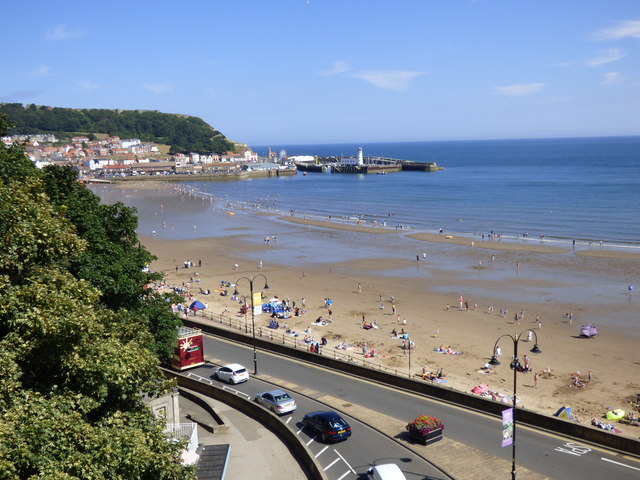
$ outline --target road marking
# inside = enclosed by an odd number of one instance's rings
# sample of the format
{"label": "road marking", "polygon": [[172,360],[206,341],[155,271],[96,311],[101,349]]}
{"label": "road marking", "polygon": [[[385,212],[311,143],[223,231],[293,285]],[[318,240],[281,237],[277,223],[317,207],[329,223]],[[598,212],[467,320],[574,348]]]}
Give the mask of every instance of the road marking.
{"label": "road marking", "polygon": [[640,471],[640,468],[635,467],[628,465],[615,461],[602,457],[601,456],[601,460],[612,463],[629,468],[635,470]]}
{"label": "road marking", "polygon": [[323,449],[317,453],[314,458],[317,458],[318,457],[323,453],[330,447],[326,446]]}
{"label": "road marking", "polygon": [[289,417],[286,421],[285,423],[288,424],[289,424],[289,423],[292,419],[292,417]]}
{"label": "road marking", "polygon": [[568,442],[560,447],[557,447],[553,450],[560,452],[577,456],[581,456],[587,453],[591,452],[591,448],[579,445],[571,442]]}
{"label": "road marking", "polygon": [[314,437],[310,439],[306,444],[306,446],[310,445],[315,439],[317,437]]}
{"label": "road marking", "polygon": [[345,477],[350,474],[350,471],[346,471],[343,475],[338,478],[337,480],[341,480]]}
{"label": "road marking", "polygon": [[338,451],[334,449],[334,452],[341,458],[351,471],[354,474],[356,474],[355,470],[351,467],[349,463],[342,457]]}
{"label": "road marking", "polygon": [[296,435],[298,435],[303,431],[304,427],[301,427],[296,433]]}
{"label": "road marking", "polygon": [[332,466],[338,462],[339,462],[341,457],[339,458],[337,458],[323,469],[323,471],[325,471],[329,469]]}

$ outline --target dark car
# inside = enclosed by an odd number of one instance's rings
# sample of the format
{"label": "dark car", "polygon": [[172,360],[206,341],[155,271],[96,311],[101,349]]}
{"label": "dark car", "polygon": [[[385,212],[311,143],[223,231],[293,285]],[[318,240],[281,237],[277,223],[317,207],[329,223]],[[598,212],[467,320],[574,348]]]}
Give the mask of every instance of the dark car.
{"label": "dark car", "polygon": [[343,418],[335,412],[331,411],[319,411],[307,413],[303,418],[303,424],[307,429],[312,430],[320,434],[322,441],[326,443],[343,440],[351,436],[351,428]]}

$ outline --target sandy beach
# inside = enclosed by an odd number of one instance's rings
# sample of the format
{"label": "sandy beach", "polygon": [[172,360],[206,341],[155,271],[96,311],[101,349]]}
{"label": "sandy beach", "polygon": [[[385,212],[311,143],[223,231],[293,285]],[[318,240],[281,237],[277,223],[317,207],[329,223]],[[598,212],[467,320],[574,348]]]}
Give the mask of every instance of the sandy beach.
{"label": "sandy beach", "polygon": [[[612,278],[633,278],[640,270],[640,257],[633,252],[580,250],[575,252],[533,241],[522,243],[497,242],[417,232],[408,234],[414,253],[389,258],[359,254],[335,260],[289,250],[288,236],[298,232],[264,231],[265,236],[277,232],[279,237],[266,243],[247,227],[230,227],[230,222],[242,222],[219,209],[210,216],[225,232],[201,238],[173,239],[151,234],[140,235],[141,242],[158,258],[150,268],[164,273],[168,285],[185,286],[215,314],[238,315],[239,303],[216,293],[222,279],[234,283],[238,278],[264,274],[269,283],[268,297],[288,298],[301,307],[305,297],[305,314],[287,319],[288,327],[317,341],[324,337],[329,341],[325,351],[344,343],[355,356],[362,355],[362,342],[366,342],[367,350],[375,349],[376,357],[370,360],[409,373],[408,357],[400,339],[392,338],[392,329],[408,333],[416,348],[411,353],[411,374],[417,378],[424,367],[433,373],[442,367],[447,377],[443,387],[469,392],[477,385],[485,384],[493,391],[510,396],[514,377],[509,367],[514,345],[510,338],[500,338],[501,362],[490,375],[480,369],[490,359],[496,341],[502,334],[516,335],[530,328],[536,334],[542,354],[536,355],[529,351],[533,346],[524,332],[518,344],[520,362],[528,355],[532,372],[518,374],[518,396],[522,407],[551,415],[564,405],[571,406],[581,424],[589,424],[594,416],[604,423],[603,415],[610,409],[631,409],[627,399],[640,393],[640,329],[631,321],[637,313],[637,293],[629,295],[622,279],[619,285],[610,285]],[[347,235],[355,254],[360,237],[389,237],[386,230],[297,218],[279,224],[295,222],[308,235]],[[624,319],[610,324],[597,324],[599,335],[590,339],[579,336],[584,319],[611,318]],[[153,191],[167,205],[176,200],[173,188],[144,185],[137,189]],[[603,288],[577,288],[571,281],[582,278],[602,280]],[[329,318],[323,299],[332,298],[332,322],[322,327],[310,324],[319,317]],[[620,423],[614,425],[625,435],[639,438],[640,428]],[[443,345],[463,354],[453,355],[434,351]],[[570,386],[577,371],[584,387]],[[378,328],[363,330],[363,315],[367,323],[375,322]],[[255,317],[261,326],[267,326],[268,315]],[[200,288],[213,290],[207,297],[197,295]],[[240,294],[249,294],[246,282],[239,285]],[[199,266],[184,269],[186,259]],[[447,257],[446,268],[435,256]],[[533,292],[539,293],[520,296],[516,292]],[[273,261],[287,255],[288,262]],[[516,324],[515,315],[525,314]],[[419,252],[429,252],[425,260]]]}

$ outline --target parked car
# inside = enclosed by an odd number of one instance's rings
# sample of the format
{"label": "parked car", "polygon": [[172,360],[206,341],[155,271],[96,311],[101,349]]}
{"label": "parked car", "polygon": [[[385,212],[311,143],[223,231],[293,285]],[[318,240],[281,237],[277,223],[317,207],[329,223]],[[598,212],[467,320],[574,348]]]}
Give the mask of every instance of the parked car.
{"label": "parked car", "polygon": [[370,468],[367,473],[368,477],[372,480],[406,480],[405,476],[399,467],[395,464],[380,464],[382,465],[377,465]]}
{"label": "parked car", "polygon": [[308,429],[319,433],[323,442],[325,443],[343,440],[351,436],[351,428],[343,418],[335,412],[331,411],[317,411],[308,413],[303,418],[303,425]]}
{"label": "parked car", "polygon": [[274,413],[279,414],[283,414],[290,413],[296,410],[297,405],[294,399],[286,392],[277,388],[276,390],[258,393],[255,397],[256,402],[269,409]]}
{"label": "parked car", "polygon": [[213,374],[213,378],[232,384],[236,384],[248,381],[249,377],[249,374],[245,367],[239,364],[233,363],[218,368]]}

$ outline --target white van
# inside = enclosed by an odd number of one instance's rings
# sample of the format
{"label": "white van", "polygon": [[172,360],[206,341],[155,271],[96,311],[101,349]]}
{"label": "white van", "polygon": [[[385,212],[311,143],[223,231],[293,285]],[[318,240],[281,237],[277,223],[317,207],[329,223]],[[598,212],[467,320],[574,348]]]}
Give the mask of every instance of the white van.
{"label": "white van", "polygon": [[377,465],[370,468],[367,473],[369,478],[373,480],[407,480],[400,468],[395,464],[380,464],[382,465]]}

